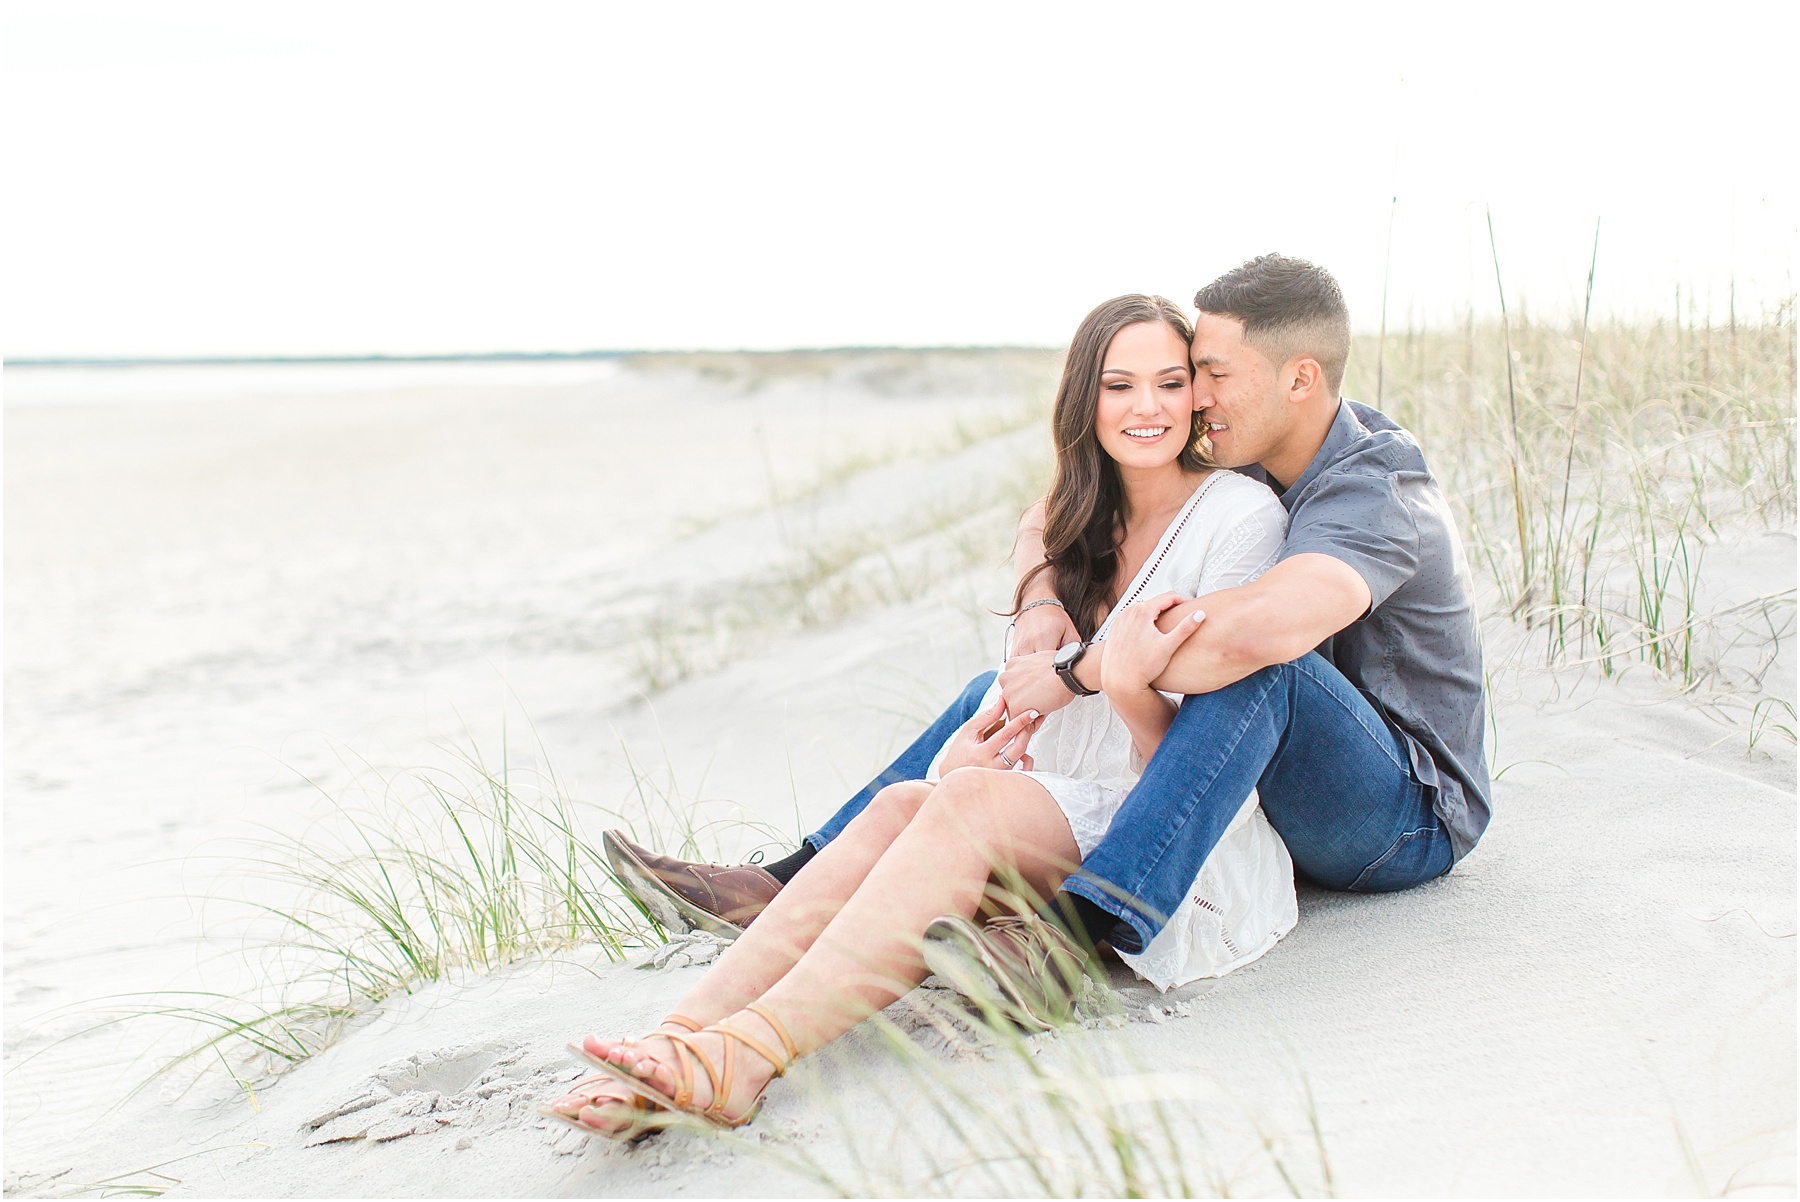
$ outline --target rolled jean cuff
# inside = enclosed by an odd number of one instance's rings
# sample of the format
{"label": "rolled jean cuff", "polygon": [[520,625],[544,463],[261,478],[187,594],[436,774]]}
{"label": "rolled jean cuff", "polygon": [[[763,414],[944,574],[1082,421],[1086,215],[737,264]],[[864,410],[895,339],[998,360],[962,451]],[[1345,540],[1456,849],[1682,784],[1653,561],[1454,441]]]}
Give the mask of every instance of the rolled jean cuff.
{"label": "rolled jean cuff", "polygon": [[[1063,881],[1062,890],[1083,897],[1119,920],[1122,925],[1109,932],[1087,932],[1098,941],[1103,938],[1118,951],[1131,954],[1140,954],[1158,934],[1163,924],[1155,924],[1119,899],[1117,889],[1078,871]],[[1124,946],[1131,941],[1135,946]]]}

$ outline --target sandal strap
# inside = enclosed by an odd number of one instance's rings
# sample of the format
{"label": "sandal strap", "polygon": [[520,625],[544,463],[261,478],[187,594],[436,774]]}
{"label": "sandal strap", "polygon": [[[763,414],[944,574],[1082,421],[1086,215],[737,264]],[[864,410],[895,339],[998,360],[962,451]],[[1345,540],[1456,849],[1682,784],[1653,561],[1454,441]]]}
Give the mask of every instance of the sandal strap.
{"label": "sandal strap", "polygon": [[798,1048],[785,1026],[766,1005],[760,1002],[749,1002],[744,1008],[760,1017],[777,1035],[783,1044],[786,1054],[786,1062],[778,1061],[772,1057],[766,1057],[777,1069],[776,1075],[781,1077],[799,1056]]}
{"label": "sandal strap", "polygon": [[[763,1008],[752,1003],[752,1008],[780,1037],[788,1054],[784,1056],[773,1051],[762,1041],[722,1022],[696,1032],[721,1036],[722,1053],[716,1066],[690,1035],[678,1032],[659,1032],[674,1050],[676,1064],[670,1068],[676,1079],[676,1088],[670,1099],[678,1109],[728,1127],[737,1127],[748,1121],[760,1106],[760,1097],[744,1115],[733,1118],[725,1113],[735,1078],[736,1044],[740,1043],[772,1065],[775,1077],[783,1076],[797,1055],[797,1049],[783,1025]],[[696,1109],[693,1105],[696,1078],[692,1068],[696,1061],[711,1086],[712,1098],[707,1107]]]}
{"label": "sandal strap", "polygon": [[705,1115],[716,1120],[729,1121],[723,1111],[729,1098],[735,1075],[735,1044],[729,1040],[723,1040],[722,1045],[722,1066],[719,1085],[715,1088],[713,1100],[705,1109]]}
{"label": "sandal strap", "polygon": [[[735,1076],[735,1045],[729,1040],[723,1040],[722,1064],[716,1068],[704,1052],[690,1044],[686,1036],[670,1034],[666,1036],[672,1043],[685,1048],[700,1065],[706,1074],[711,1088],[712,1100],[699,1112],[703,1117],[729,1122],[723,1110],[729,1100]],[[682,1109],[691,1109],[692,1089],[675,1099]],[[730,1030],[719,1025],[709,1029],[715,1033],[728,1034]]]}
{"label": "sandal strap", "polygon": [[[770,1049],[766,1044],[738,1029],[722,1022],[709,1029],[743,1044],[770,1064],[774,1070],[773,1077],[782,1077],[794,1059],[790,1056],[784,1057]],[[785,1038],[785,1033],[777,1026],[776,1031]],[[726,1045],[728,1057],[732,1045],[728,1042]]]}
{"label": "sandal strap", "polygon": [[678,1079],[678,1091],[674,1099],[680,1109],[688,1109],[692,1101],[695,1080],[690,1062],[697,1062],[705,1073],[716,1102],[721,1092],[721,1082],[719,1073],[705,1053],[692,1044],[690,1036],[677,1033],[665,1033],[663,1037],[675,1047],[683,1069],[682,1075]]}
{"label": "sandal strap", "polygon": [[680,1068],[680,1091],[676,1098],[678,1106],[685,1107],[691,1105],[695,1091],[694,1087],[697,1077],[694,1068],[695,1061],[706,1071],[710,1081],[712,1073],[705,1057],[693,1048],[675,1042],[674,1049]]}
{"label": "sandal strap", "polygon": [[[672,1097],[678,1106],[686,1107],[692,1100],[695,1079],[691,1063],[696,1054],[692,1050],[675,1043],[673,1033],[658,1031],[651,1034],[670,1039],[674,1052],[673,1074],[676,1081],[676,1090]],[[674,1025],[695,1033],[703,1029],[701,1025],[690,1018],[679,1014],[670,1014],[663,1019],[660,1025]]]}

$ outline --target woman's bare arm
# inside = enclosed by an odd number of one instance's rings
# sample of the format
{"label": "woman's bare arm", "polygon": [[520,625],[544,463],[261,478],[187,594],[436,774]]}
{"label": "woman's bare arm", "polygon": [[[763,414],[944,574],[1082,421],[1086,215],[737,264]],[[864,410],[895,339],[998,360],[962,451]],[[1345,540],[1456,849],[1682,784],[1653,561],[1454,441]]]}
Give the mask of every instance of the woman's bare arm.
{"label": "woman's bare arm", "polygon": [[1173,720],[1177,707],[1160,693],[1148,687],[1133,690],[1106,691],[1109,703],[1125,724],[1131,735],[1134,747],[1140,758],[1147,762],[1154,755]]}
{"label": "woman's bare arm", "polygon": [[[1078,637],[1074,624],[1060,606],[1047,604],[1035,606],[1015,620],[1011,653],[1015,656],[1054,650]],[[1044,561],[1044,501],[1040,500],[1030,507],[1020,519],[1013,550],[1019,580]],[[1032,581],[1021,599],[1021,605],[1056,597],[1049,572],[1042,572]]]}
{"label": "woman's bare arm", "polygon": [[1178,623],[1167,633],[1158,628],[1157,618],[1187,600],[1176,593],[1167,593],[1128,606],[1114,619],[1106,640],[1094,646],[1107,648],[1100,683],[1110,705],[1126,724],[1138,753],[1146,762],[1154,755],[1171,723],[1177,707],[1153,688],[1151,683],[1165,671],[1170,659],[1198,627],[1193,621]]}

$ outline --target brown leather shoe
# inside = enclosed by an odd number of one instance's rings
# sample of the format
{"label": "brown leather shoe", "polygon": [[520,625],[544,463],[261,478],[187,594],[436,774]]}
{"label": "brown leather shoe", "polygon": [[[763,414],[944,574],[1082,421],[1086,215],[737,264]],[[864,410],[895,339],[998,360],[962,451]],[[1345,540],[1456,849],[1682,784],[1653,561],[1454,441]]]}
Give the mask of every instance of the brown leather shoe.
{"label": "brown leather shoe", "polygon": [[620,830],[607,830],[601,838],[606,856],[621,883],[667,931],[704,930],[730,940],[735,939],[781,890],[783,884],[764,869],[753,865],[718,865],[663,856],[633,842]]}
{"label": "brown leather shoe", "polygon": [[942,916],[931,923],[924,935],[923,956],[932,972],[984,1009],[992,1009],[1026,1030],[1050,1030],[1074,1020],[1077,1002],[1088,997],[1093,985],[1091,960],[1059,928],[1035,915],[1003,915],[980,926],[959,916]]}

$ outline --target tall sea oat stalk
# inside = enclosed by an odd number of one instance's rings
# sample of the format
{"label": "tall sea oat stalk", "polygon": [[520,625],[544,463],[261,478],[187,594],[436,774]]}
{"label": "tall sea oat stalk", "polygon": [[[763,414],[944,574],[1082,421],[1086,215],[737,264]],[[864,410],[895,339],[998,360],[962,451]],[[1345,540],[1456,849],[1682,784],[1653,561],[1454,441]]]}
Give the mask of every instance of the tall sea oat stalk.
{"label": "tall sea oat stalk", "polygon": [[1532,589],[1532,558],[1528,538],[1524,499],[1519,469],[1520,436],[1510,326],[1490,206],[1486,214],[1500,304],[1506,359],[1506,374],[1512,439],[1510,447],[1510,470],[1521,562],[1520,589],[1512,611],[1516,616],[1528,606]]}

